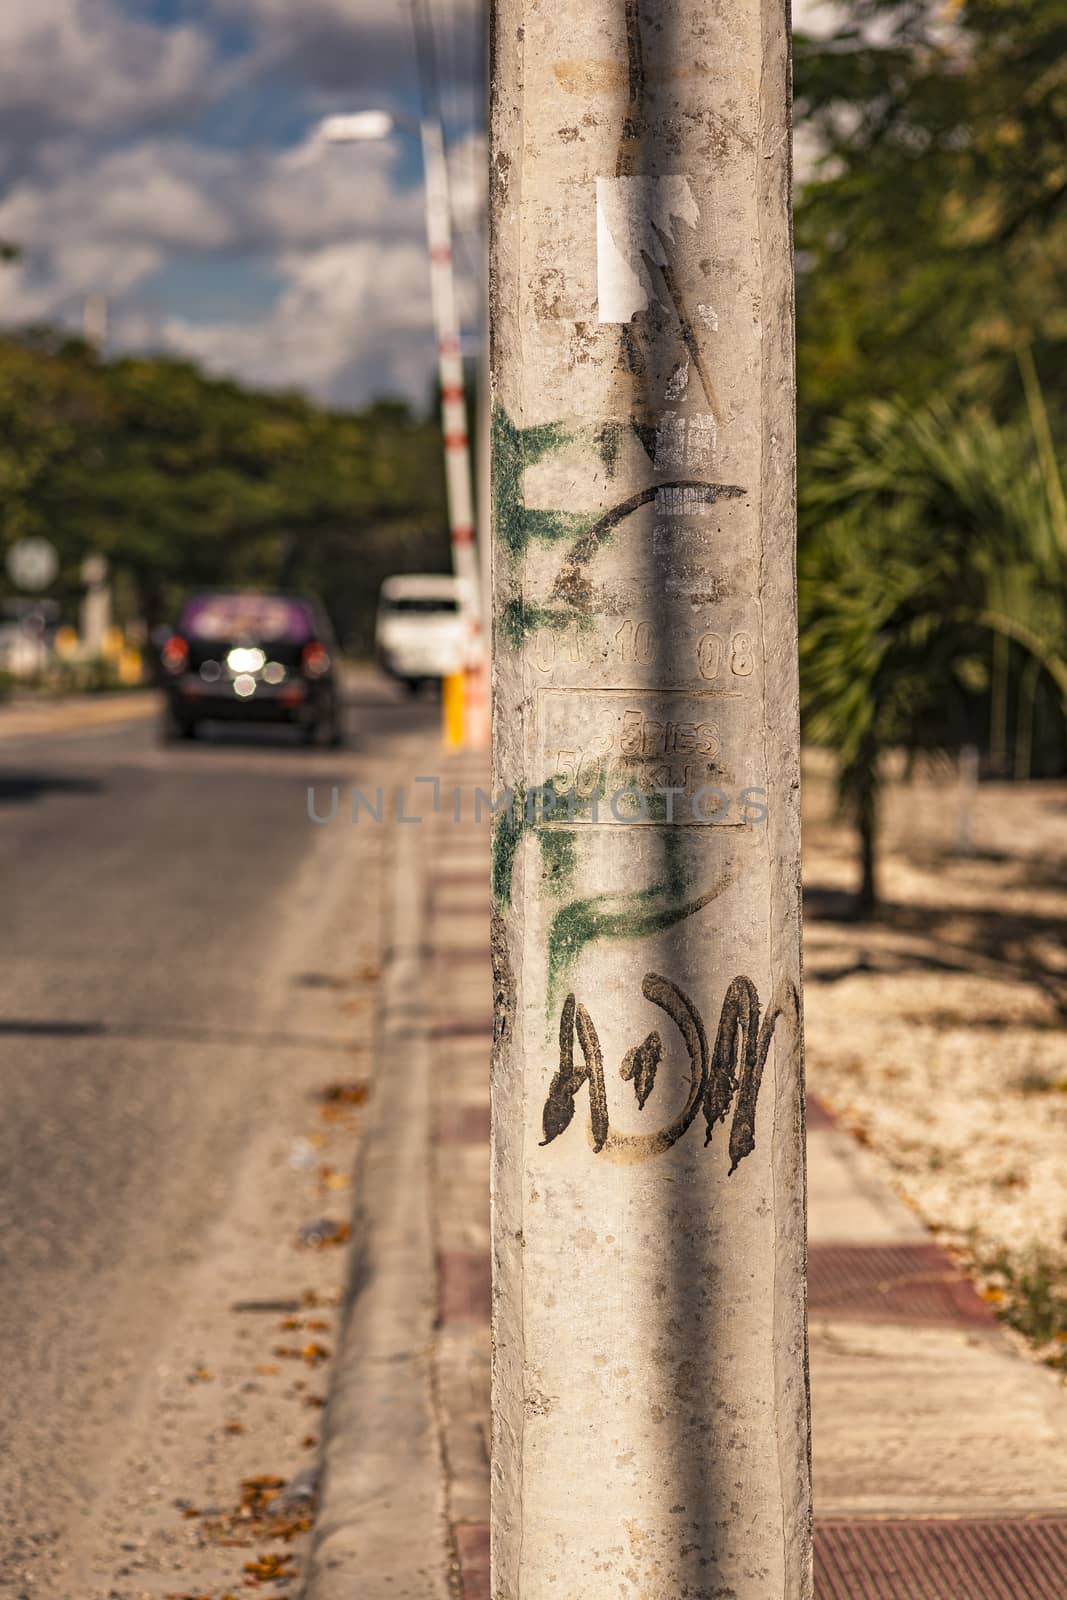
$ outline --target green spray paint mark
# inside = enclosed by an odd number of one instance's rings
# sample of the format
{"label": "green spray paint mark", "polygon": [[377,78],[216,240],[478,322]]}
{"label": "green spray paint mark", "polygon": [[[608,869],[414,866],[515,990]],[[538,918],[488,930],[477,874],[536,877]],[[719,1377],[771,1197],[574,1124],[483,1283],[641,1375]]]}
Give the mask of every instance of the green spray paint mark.
{"label": "green spray paint mark", "polygon": [[[499,631],[509,644],[518,649],[529,634],[541,628],[562,631],[576,620],[572,613],[542,607],[520,598],[515,598],[506,602],[502,609],[498,624]],[[581,625],[587,625],[587,619],[581,618]]]}
{"label": "green spray paint mark", "polygon": [[519,430],[513,425],[502,407],[494,407],[492,423],[492,444],[494,479],[494,509],[496,537],[514,554],[520,554],[532,537],[552,538],[564,536],[565,513],[529,513],[524,504],[523,475],[526,468],[567,443],[569,437],[560,425],[550,423]]}
{"label": "green spray paint mark", "polygon": [[546,871],[551,861],[560,891],[576,865],[576,846],[571,838],[557,835],[557,830],[545,826],[543,819],[546,807],[551,814],[553,798],[559,807],[565,807],[565,791],[557,775],[547,780],[533,800],[525,783],[512,786],[513,803],[494,817],[491,850],[491,885],[494,902],[499,907],[510,905],[515,858],[524,832],[533,829],[541,844]]}
{"label": "green spray paint mark", "polygon": [[523,509],[523,524],[524,544],[534,539],[549,542],[557,542],[567,540],[576,540],[588,531],[595,519],[590,516],[544,509]]}
{"label": "green spray paint mark", "polygon": [[519,555],[533,539],[549,542],[577,539],[586,533],[595,521],[594,517],[559,510],[526,508],[524,496],[523,475],[527,467],[567,444],[571,436],[558,424],[544,424],[518,430],[500,405],[494,408],[492,430],[495,535],[513,555]]}
{"label": "green spray paint mark", "polygon": [[588,943],[608,939],[639,939],[665,930],[688,918],[719,897],[731,881],[728,873],[710,890],[694,898],[678,899],[678,881],[672,870],[673,880],[643,891],[609,893],[576,900],[561,909],[553,919],[548,936],[548,1011],[554,1013],[558,991]]}
{"label": "green spray paint mark", "polygon": [[577,848],[574,833],[562,829],[541,827],[536,831],[542,857],[543,877],[550,891],[557,894],[562,892],[575,872],[577,864]]}
{"label": "green spray paint mark", "polygon": [[519,804],[508,806],[493,819],[491,854],[491,886],[494,903],[499,907],[510,905],[515,856],[526,824],[522,806],[523,786],[514,790]]}

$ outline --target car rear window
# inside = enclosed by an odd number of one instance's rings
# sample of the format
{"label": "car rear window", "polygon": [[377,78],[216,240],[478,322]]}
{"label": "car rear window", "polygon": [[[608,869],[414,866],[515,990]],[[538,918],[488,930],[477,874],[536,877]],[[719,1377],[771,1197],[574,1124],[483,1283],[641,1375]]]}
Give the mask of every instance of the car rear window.
{"label": "car rear window", "polygon": [[289,642],[300,645],[314,637],[315,631],[310,609],[304,602],[294,599],[256,594],[231,594],[199,597],[188,602],[183,611],[179,631],[188,638],[201,641],[220,642],[246,637],[265,642]]}
{"label": "car rear window", "polygon": [[390,611],[401,613],[456,613],[458,609],[457,599],[446,597],[432,597],[402,596],[387,601],[387,606]]}

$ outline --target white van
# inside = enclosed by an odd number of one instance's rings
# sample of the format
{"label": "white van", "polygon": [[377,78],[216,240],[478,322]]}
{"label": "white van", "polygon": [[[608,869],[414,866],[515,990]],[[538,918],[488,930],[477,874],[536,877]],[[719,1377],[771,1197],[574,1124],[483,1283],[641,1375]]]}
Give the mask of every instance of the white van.
{"label": "white van", "polygon": [[444,575],[406,575],[387,578],[381,586],[376,624],[376,655],[381,669],[415,693],[423,683],[461,671],[465,664],[467,643],[465,619],[462,612],[460,579]]}

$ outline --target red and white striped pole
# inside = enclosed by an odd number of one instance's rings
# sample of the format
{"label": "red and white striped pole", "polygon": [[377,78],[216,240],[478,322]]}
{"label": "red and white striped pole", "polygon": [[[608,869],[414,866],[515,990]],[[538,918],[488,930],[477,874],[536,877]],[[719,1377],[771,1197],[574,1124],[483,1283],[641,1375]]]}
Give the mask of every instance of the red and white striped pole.
{"label": "red and white striped pole", "polygon": [[460,581],[461,603],[466,620],[468,644],[465,663],[464,744],[469,750],[488,747],[489,715],[482,598],[476,544],[470,444],[454,272],[449,178],[442,125],[438,110],[429,23],[414,0],[415,27],[420,66],[423,106],[420,125],[425,180],[426,222],[431,271],[432,311],[437,342],[449,520],[454,573]]}

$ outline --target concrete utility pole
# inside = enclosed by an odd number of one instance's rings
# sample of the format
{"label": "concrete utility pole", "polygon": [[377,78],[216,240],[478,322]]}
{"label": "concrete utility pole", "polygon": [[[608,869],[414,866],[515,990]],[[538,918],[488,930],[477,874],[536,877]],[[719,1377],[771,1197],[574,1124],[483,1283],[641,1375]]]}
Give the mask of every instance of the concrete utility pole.
{"label": "concrete utility pole", "polygon": [[712,1600],[800,1600],[811,1593],[799,916],[798,734],[794,578],[794,413],[788,30],[786,0],[495,0],[491,171],[493,183],[495,787],[548,786],[541,802],[494,819],[494,1595],[497,1600]]}

